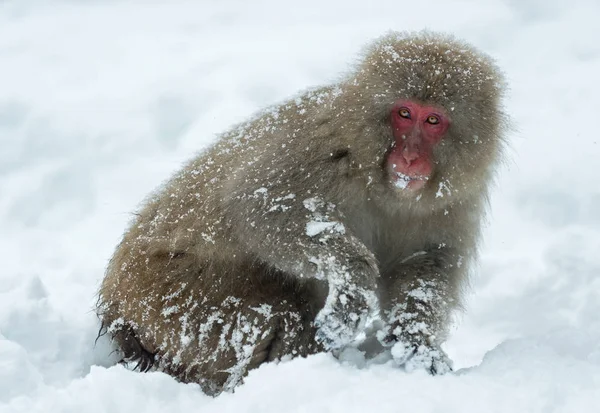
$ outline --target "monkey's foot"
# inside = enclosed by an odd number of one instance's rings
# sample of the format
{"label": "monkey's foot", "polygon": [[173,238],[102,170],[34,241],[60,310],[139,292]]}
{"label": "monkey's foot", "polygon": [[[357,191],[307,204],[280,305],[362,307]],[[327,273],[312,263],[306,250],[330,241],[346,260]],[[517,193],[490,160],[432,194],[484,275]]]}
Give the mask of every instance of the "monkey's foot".
{"label": "monkey's foot", "polygon": [[[119,361],[119,363],[125,365],[129,370],[130,368],[134,371],[146,372],[150,370],[154,366],[155,362],[155,355],[149,352],[142,348],[139,353],[134,356],[128,358],[124,358]],[[133,368],[130,367],[133,365]]]}
{"label": "monkey's foot", "polygon": [[377,334],[378,339],[383,346],[391,347],[392,356],[396,364],[403,367],[406,371],[411,372],[417,370],[427,370],[431,375],[445,374],[452,371],[452,362],[441,348],[435,340],[435,336],[431,335],[428,329],[423,322],[416,322],[416,320],[410,320],[410,322],[400,326],[398,322],[379,331]]}
{"label": "monkey's foot", "polygon": [[391,350],[392,356],[394,360],[398,365],[403,366],[408,373],[416,370],[425,370],[434,375],[445,374],[452,371],[452,362],[441,348],[422,344],[417,346],[401,341],[397,341],[393,346]]}
{"label": "monkey's foot", "polygon": [[155,362],[155,355],[146,350],[136,336],[131,328],[123,328],[113,334],[113,338],[123,356],[119,362],[129,368],[133,365],[132,369],[141,371],[142,372],[147,372],[152,368]]}
{"label": "monkey's foot", "polygon": [[364,330],[367,318],[377,309],[377,299],[374,292],[361,290],[360,292],[355,291],[351,292],[347,291],[342,292],[334,290],[328,297],[325,305],[315,319],[314,324],[317,329],[315,339],[327,350],[333,350],[342,348],[352,342],[360,332]]}

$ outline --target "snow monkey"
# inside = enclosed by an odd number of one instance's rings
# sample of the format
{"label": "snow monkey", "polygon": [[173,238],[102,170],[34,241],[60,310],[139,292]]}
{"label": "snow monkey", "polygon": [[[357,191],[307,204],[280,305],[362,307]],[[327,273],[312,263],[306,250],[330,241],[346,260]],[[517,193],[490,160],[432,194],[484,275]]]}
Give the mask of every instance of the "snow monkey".
{"label": "snow monkey", "polygon": [[461,307],[461,298],[476,251],[490,183],[503,149],[505,117],[501,109],[504,82],[493,60],[467,44],[446,35],[421,32],[388,34],[367,46],[359,63],[336,84],[310,90],[262,112],[220,136],[213,145],[188,163],[144,203],[113,255],[99,292],[98,315],[125,361],[135,361],[142,372],[152,367],[186,382],[198,382],[206,393],[214,395],[234,389],[250,369],[270,361],[327,351],[338,352],[364,333],[367,320],[380,320],[376,338],[390,349],[396,364],[407,370],[424,369],[435,375],[451,371],[451,363],[439,345],[446,339],[452,312]]}

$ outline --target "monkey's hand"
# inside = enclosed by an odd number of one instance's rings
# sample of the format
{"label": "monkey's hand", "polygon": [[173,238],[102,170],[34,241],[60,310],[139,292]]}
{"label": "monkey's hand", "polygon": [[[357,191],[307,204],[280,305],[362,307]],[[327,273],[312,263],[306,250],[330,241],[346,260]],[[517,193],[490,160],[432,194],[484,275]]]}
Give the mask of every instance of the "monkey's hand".
{"label": "monkey's hand", "polygon": [[316,340],[321,343],[326,350],[332,350],[342,348],[354,340],[355,337],[364,329],[368,316],[372,314],[377,306],[377,299],[374,292],[362,289],[339,289],[335,288],[330,291],[324,307],[318,314],[315,320],[315,326],[317,327]]}
{"label": "monkey's hand", "polygon": [[391,346],[391,352],[395,362],[409,371],[423,369],[434,375],[447,373],[452,371],[452,363],[440,346],[440,338],[438,334],[443,331],[446,323],[446,310],[443,304],[445,302],[443,284],[440,280],[432,281],[426,281],[419,279],[409,287],[403,301],[392,308],[389,314],[389,323],[387,329],[380,331],[378,337],[383,345]]}
{"label": "monkey's hand", "polygon": [[445,337],[452,307],[457,297],[456,285],[451,278],[458,276],[450,270],[459,268],[449,264],[455,262],[455,254],[450,249],[436,249],[423,254],[419,254],[403,261],[399,268],[395,282],[387,291],[392,298],[390,302],[386,302],[385,314],[387,319],[387,328],[377,333],[381,344],[392,347],[392,356],[396,362],[407,370],[424,369],[433,374],[442,374],[452,371],[452,364],[440,346]]}
{"label": "monkey's hand", "polygon": [[435,337],[428,332],[427,326],[423,323],[417,323],[408,321],[405,325],[397,324],[394,328],[390,328],[381,332],[380,340],[384,345],[391,346],[391,351],[393,359],[399,366],[403,366],[405,370],[410,372],[416,370],[427,370],[431,375],[445,374],[452,371],[452,362],[438,344],[435,343]]}
{"label": "monkey's hand", "polygon": [[364,329],[368,316],[378,313],[378,300],[375,294],[377,271],[368,264],[349,270],[342,268],[330,268],[327,275],[329,286],[329,292],[324,306],[315,319],[315,326],[317,327],[316,340],[321,343],[326,350],[333,350],[342,348],[354,340],[357,335]]}

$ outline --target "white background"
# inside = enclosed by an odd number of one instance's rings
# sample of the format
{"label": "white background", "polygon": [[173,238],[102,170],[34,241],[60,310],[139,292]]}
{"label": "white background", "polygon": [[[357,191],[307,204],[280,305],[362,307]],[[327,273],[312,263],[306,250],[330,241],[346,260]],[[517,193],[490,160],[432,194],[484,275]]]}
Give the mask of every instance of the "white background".
{"label": "white background", "polygon": [[[7,0],[0,2],[0,412],[8,412],[346,412],[600,412],[600,4],[595,0],[326,1],[322,0],[75,1]],[[362,367],[321,355],[263,367],[251,373],[243,387],[215,399],[204,396],[196,386],[180,384],[162,373],[138,374],[113,365],[104,339],[94,346],[98,324],[92,309],[106,263],[139,202],[220,132],[264,106],[284,99],[303,88],[334,81],[354,62],[362,45],[389,30],[419,30],[425,28],[451,32],[491,54],[504,70],[511,86],[505,106],[513,121],[510,150],[493,195],[480,264],[473,279],[467,312],[459,321],[447,346],[458,372],[435,378],[420,372],[408,374],[390,365]]]}

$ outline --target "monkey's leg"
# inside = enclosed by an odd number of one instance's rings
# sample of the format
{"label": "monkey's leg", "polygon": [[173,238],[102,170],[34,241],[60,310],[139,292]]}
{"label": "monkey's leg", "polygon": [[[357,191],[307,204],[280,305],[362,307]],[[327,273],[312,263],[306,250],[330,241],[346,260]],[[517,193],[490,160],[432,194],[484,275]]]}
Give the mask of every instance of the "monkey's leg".
{"label": "monkey's leg", "polygon": [[207,394],[215,395],[225,391],[231,391],[242,382],[249,370],[259,367],[263,363],[277,360],[285,356],[293,357],[309,355],[323,350],[314,339],[315,330],[306,311],[285,300],[271,303],[259,303],[254,300],[230,296],[219,305],[211,305],[199,315],[198,320],[191,323],[184,335],[190,337],[185,346],[174,342],[175,346],[171,348],[161,349],[160,362],[162,369],[186,382],[198,382]]}
{"label": "monkey's leg", "polygon": [[[295,282],[282,283],[284,274],[272,274],[264,266],[244,263],[202,264],[193,254],[168,254],[160,252],[146,255],[144,259],[114,263],[102,286],[98,312],[106,331],[114,340],[125,361],[141,360],[140,369],[145,371],[152,363],[159,370],[165,371],[181,381],[199,383],[206,393],[214,394],[233,389],[251,369],[265,362],[285,356],[303,356],[321,350],[314,339],[315,330],[312,324],[320,303],[313,303],[314,291]],[[123,254],[127,258],[138,256],[131,254]]]}
{"label": "monkey's leg", "polygon": [[451,371],[451,362],[443,351],[440,346],[445,339],[452,309],[459,305],[459,285],[462,275],[456,265],[455,255],[446,250],[433,249],[415,254],[401,261],[387,270],[383,278],[382,297],[383,315],[387,324],[385,329],[380,332],[379,338],[383,345],[392,345],[392,355],[397,363],[404,366],[408,370],[423,368],[434,374],[441,374]]}

